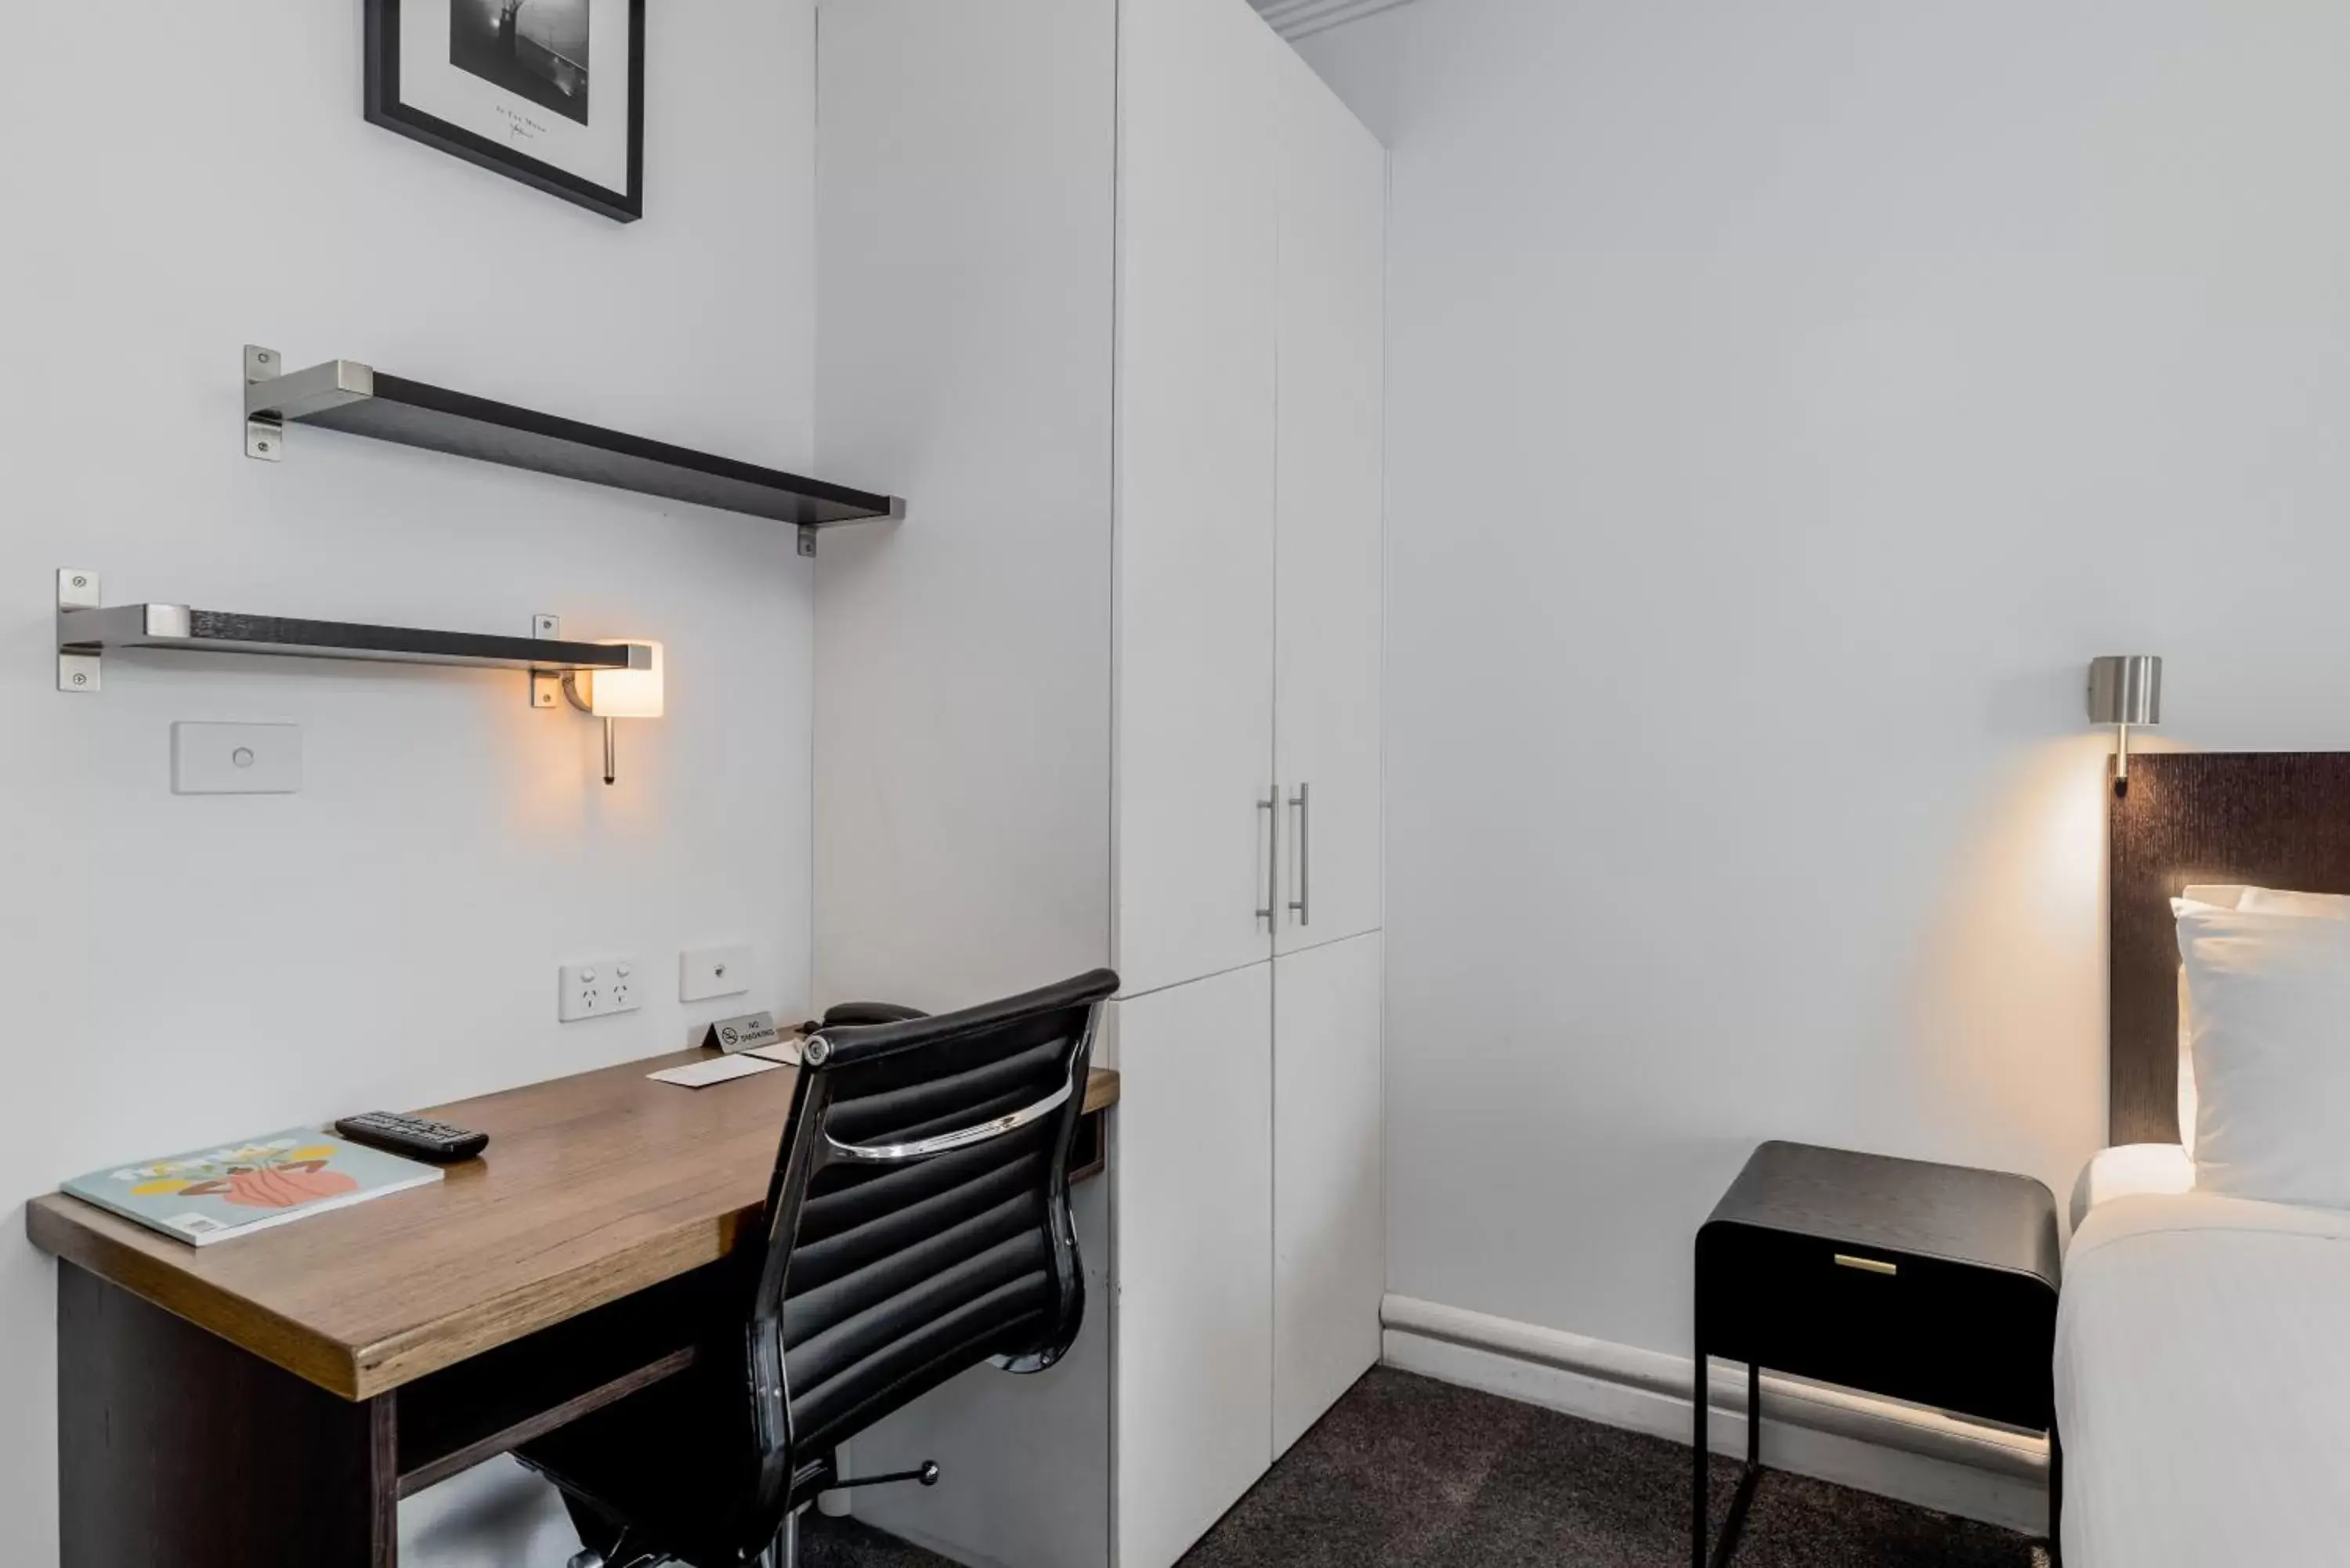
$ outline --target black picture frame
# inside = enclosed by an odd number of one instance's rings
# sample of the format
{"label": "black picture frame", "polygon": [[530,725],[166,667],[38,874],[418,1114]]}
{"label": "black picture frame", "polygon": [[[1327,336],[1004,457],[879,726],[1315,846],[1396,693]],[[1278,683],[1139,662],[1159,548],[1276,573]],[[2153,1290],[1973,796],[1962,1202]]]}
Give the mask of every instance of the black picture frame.
{"label": "black picture frame", "polygon": [[623,223],[638,221],[643,213],[644,61],[647,0],[629,0],[629,21],[627,190],[617,192],[403,103],[400,91],[401,0],[365,0],[365,118],[369,122]]}

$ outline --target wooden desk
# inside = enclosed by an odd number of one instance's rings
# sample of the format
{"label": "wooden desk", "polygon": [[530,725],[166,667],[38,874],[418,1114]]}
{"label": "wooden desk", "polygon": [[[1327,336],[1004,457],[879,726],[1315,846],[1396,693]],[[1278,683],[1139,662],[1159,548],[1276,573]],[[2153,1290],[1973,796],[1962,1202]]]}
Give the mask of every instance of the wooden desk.
{"label": "wooden desk", "polygon": [[[685,1366],[721,1261],[762,1208],[797,1072],[790,1067],[694,1091],[648,1081],[645,1073],[711,1055],[691,1050],[432,1108],[431,1116],[490,1133],[490,1148],[436,1184],[199,1250],[56,1193],[26,1205],[28,1236],[58,1259],[62,1568],[390,1568],[395,1501]],[[1094,1147],[1118,1090],[1117,1074],[1096,1070],[1084,1102]]]}

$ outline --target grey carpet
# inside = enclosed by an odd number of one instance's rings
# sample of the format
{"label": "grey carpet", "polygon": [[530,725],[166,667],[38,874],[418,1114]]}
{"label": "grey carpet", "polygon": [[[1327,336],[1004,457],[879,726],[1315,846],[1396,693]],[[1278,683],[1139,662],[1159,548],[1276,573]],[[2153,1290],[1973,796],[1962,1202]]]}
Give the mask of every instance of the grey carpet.
{"label": "grey carpet", "polygon": [[[1186,1556],[1181,1568],[1679,1568],[1688,1563],[1688,1448],[1384,1368],[1365,1376]],[[1775,1471],[1760,1486],[1735,1563],[1742,1568],[2029,1568],[2044,1559],[2026,1536]],[[844,1521],[810,1521],[804,1530],[806,1568],[948,1568],[941,1559]],[[1717,1525],[1735,1483],[1735,1462],[1717,1457],[1713,1482]]]}
{"label": "grey carpet", "polygon": [[850,1521],[824,1518],[812,1511],[803,1515],[800,1530],[801,1568],[956,1568],[948,1560]]}

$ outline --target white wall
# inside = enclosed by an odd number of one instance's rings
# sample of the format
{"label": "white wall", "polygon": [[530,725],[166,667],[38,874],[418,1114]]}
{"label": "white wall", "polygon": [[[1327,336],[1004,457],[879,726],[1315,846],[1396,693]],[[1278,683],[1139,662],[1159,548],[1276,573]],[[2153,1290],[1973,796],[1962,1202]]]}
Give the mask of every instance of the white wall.
{"label": "white wall", "polygon": [[[296,431],[283,466],[241,455],[239,345],[259,340],[303,363],[334,356],[792,469],[808,460],[812,349],[812,12],[808,0],[717,0],[654,8],[648,72],[647,218],[624,227],[368,126],[360,118],[359,5],[273,0],[233,5],[37,5],[13,11],[0,64],[0,971],[10,1127],[0,1145],[0,1193],[12,1205],[92,1166],[368,1107],[423,1105],[673,1047],[688,1019],[657,981],[640,1014],[557,1028],[551,1002],[558,961],[635,952],[660,976],[689,942],[753,941],[780,1011],[808,1002],[810,573],[785,527],[316,431]],[[619,784],[599,783],[596,725],[569,712],[531,712],[517,675],[139,656],[109,659],[103,696],[54,691],[51,570],[63,564],[101,568],[110,597],[523,633],[533,611],[559,612],[573,634],[657,636],[669,644],[670,716],[624,728]],[[9,1210],[0,1254],[0,1560],[56,1562],[52,1272]],[[293,798],[174,798],[167,787],[168,725],[180,719],[296,721],[307,730],[307,787]],[[494,1472],[458,1519],[435,1493],[404,1514],[415,1563],[558,1565],[575,1545]]]}
{"label": "white wall", "polygon": [[1109,961],[1112,264],[1116,8],[1101,0],[996,0],[982,7],[919,0],[832,0],[825,6],[819,112],[817,452],[822,471],[879,474],[910,498],[910,518],[827,537],[817,567],[816,977],[825,1002],[871,997],[936,1010],[969,1005],[1082,972]]}
{"label": "white wall", "polygon": [[1667,6],[1535,0],[1427,0],[1311,39],[1305,50],[1393,149],[1389,355],[1389,872],[1391,1288],[1404,1294],[1655,1349],[1688,1349],[1690,1236],[1754,1142],[1777,1136],[2026,1170],[2064,1189],[2104,1128],[2101,742],[2081,721],[2084,661],[2112,650],[2168,656],[2169,740],[2213,748],[2350,745],[2350,659],[2337,629],[2350,550],[2350,9],[2284,0],[2128,0],[1890,6],[1856,0],[1709,1]]}

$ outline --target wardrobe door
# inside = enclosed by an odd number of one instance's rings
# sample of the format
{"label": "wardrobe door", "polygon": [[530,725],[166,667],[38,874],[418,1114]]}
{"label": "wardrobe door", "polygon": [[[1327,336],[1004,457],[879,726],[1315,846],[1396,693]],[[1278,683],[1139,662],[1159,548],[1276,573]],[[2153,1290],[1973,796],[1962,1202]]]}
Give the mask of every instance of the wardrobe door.
{"label": "wardrobe door", "polygon": [[1274,1454],[1283,1453],[1378,1359],[1382,1346],[1379,1314],[1386,1279],[1383,1084],[1383,935],[1374,932],[1274,960]]}
{"label": "wardrobe door", "polygon": [[1116,1337],[1117,1568],[1168,1568],[1264,1472],[1272,1457],[1272,965],[1267,961],[1110,1005],[1116,1065],[1123,1076],[1110,1161],[1118,1298]]}
{"label": "wardrobe door", "polygon": [[1284,885],[1276,950],[1290,951],[1378,928],[1382,921],[1381,657],[1383,557],[1383,292],[1386,167],[1385,150],[1299,58],[1284,61],[1281,101],[1278,341],[1276,773],[1284,787]]}
{"label": "wardrobe door", "polygon": [[1272,950],[1268,888],[1274,810],[1259,806],[1272,790],[1275,340],[1276,63],[1286,49],[1243,0],[1123,0],[1119,14],[1119,337],[1118,357],[1117,838],[1115,963],[1128,992],[1146,991],[1265,959]]}

